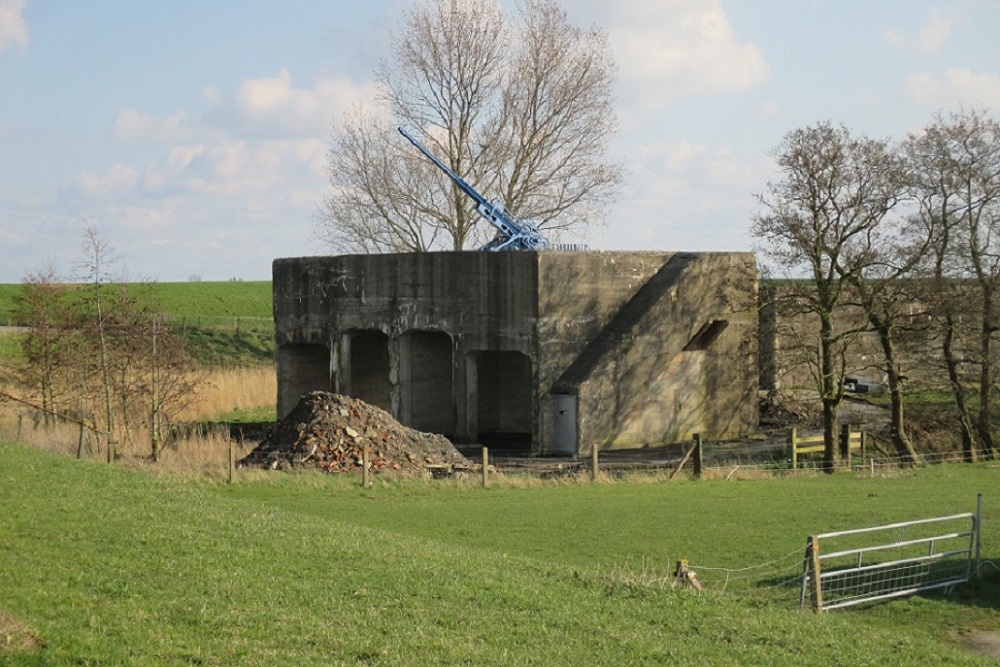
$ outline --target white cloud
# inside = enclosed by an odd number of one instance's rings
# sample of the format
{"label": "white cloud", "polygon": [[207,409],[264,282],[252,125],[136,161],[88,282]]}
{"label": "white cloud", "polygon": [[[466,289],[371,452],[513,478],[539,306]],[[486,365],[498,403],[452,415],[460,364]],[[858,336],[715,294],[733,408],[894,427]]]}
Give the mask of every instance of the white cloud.
{"label": "white cloud", "polygon": [[269,140],[328,137],[331,121],[372,96],[374,83],[358,83],[343,77],[318,79],[310,88],[294,88],[290,71],[282,69],[275,77],[243,79],[230,94],[206,85],[201,91],[202,96],[212,107],[200,119],[182,111],[163,118],[157,118],[136,109],[126,109],[120,112],[110,129],[110,134],[114,139],[124,141],[157,141],[175,144],[185,142],[215,143],[239,138]]}
{"label": "white cloud", "polygon": [[909,35],[895,28],[888,28],[884,34],[885,39],[893,46],[900,49],[915,49],[921,53],[930,54],[938,53],[951,36],[952,30],[959,19],[952,17],[944,17],[938,10],[932,9],[927,24],[914,35]]}
{"label": "white cloud", "polygon": [[15,48],[22,52],[28,45],[29,41],[29,32],[23,17],[23,12],[28,0],[0,0],[0,53],[10,48]]}
{"label": "white cloud", "polygon": [[105,172],[100,174],[88,171],[82,172],[78,180],[80,190],[86,195],[91,197],[102,198],[126,191],[138,184],[141,176],[140,172],[126,165],[116,164]]}
{"label": "white cloud", "polygon": [[594,0],[568,0],[572,20],[585,24],[592,22],[607,28],[613,51],[619,67],[619,77],[624,95],[646,107],[659,108],[680,97],[744,91],[760,85],[769,78],[769,70],[765,57],[755,44],[738,38],[719,0],[662,0],[652,3],[647,0],[622,0],[613,4]]}
{"label": "white cloud", "polygon": [[926,72],[909,78],[906,85],[909,93],[916,102],[931,108],[979,107],[995,108],[1000,107],[1000,75],[954,68],[947,70],[943,73]]}
{"label": "white cloud", "polygon": [[132,206],[127,208],[119,220],[120,227],[128,232],[141,232],[145,233],[167,229],[174,223],[172,211],[166,207]]}
{"label": "white cloud", "polygon": [[206,117],[206,121],[220,128],[226,128],[245,136],[292,137],[315,136],[327,136],[332,118],[339,118],[345,111],[371,97],[372,84],[355,82],[343,77],[319,79],[311,88],[294,88],[290,71],[283,69],[274,77],[243,80],[231,96],[225,96],[212,88],[203,89],[203,96],[216,106]]}
{"label": "white cloud", "polygon": [[156,119],[135,109],[127,109],[120,112],[112,126],[110,132],[112,138],[123,141],[138,140],[148,140],[164,142],[176,142],[190,139],[197,129],[197,123],[184,112],[179,112],[162,119]]}

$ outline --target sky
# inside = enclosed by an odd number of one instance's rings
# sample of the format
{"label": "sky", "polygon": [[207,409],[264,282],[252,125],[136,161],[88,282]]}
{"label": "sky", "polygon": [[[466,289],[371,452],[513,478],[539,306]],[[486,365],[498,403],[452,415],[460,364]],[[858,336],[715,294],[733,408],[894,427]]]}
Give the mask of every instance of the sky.
{"label": "sky", "polygon": [[[123,275],[155,281],[269,280],[274,258],[330,253],[316,238],[316,215],[328,191],[325,158],[334,124],[349,110],[372,100],[374,69],[390,55],[391,38],[411,0],[178,0],[154,3],[129,0],[0,0],[0,283],[14,283],[51,265],[66,281],[81,278],[85,229],[91,225],[109,245]],[[1000,0],[561,0],[573,24],[606,29],[618,69],[615,109],[620,130],[611,140],[611,158],[625,163],[625,183],[603,226],[586,237],[562,240],[587,243],[595,250],[753,250],[749,227],[757,206],[754,195],[778,177],[771,154],[787,132],[828,120],[875,138],[901,139],[929,123],[937,111],[1000,108]]]}

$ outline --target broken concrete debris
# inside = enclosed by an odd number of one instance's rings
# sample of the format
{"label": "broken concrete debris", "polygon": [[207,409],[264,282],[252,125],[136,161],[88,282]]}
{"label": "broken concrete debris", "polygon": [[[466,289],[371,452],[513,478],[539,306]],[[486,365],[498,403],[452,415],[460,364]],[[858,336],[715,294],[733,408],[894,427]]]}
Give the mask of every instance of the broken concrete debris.
{"label": "broken concrete debris", "polygon": [[313,391],[302,396],[293,410],[273,428],[269,436],[246,457],[240,461],[240,465],[271,468],[304,467],[319,469],[330,473],[358,471],[362,469],[365,443],[369,449],[369,469],[374,472],[390,471],[419,472],[446,467],[468,467],[469,463],[445,436],[417,431],[401,424],[385,411],[354,398],[323,391]]}

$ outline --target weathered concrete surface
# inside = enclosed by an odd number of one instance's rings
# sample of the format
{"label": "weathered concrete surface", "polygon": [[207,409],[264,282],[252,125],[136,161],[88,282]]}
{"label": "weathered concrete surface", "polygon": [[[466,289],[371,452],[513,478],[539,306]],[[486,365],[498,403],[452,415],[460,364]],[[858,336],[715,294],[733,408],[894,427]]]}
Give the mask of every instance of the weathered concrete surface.
{"label": "weathered concrete surface", "polygon": [[[305,391],[323,389],[353,395],[385,408],[405,424],[445,434],[460,441],[477,442],[498,434],[513,434],[527,441],[535,452],[572,451],[584,454],[594,445],[604,448],[655,445],[685,440],[697,431],[707,438],[736,436],[756,428],[756,277],[753,256],[745,253],[452,252],[280,259],[274,262],[274,307],[279,379],[278,416],[285,415]],[[569,435],[565,429],[567,400],[577,407]]]}

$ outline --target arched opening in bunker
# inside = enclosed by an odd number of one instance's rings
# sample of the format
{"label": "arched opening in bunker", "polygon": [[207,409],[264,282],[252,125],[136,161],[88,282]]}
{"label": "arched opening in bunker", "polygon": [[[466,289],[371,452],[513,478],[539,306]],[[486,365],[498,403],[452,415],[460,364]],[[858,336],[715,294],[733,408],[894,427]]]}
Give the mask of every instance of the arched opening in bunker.
{"label": "arched opening in bunker", "polygon": [[436,331],[412,330],[404,333],[399,337],[399,421],[417,430],[441,434],[451,438],[455,432],[455,418],[452,339],[447,333]]}
{"label": "arched opening in bunker", "polygon": [[391,411],[390,394],[390,360],[388,335],[378,330],[360,330],[348,332],[349,352],[347,394],[387,411]]}
{"label": "arched opening in bunker", "polygon": [[278,415],[279,419],[287,415],[295,406],[302,395],[317,390],[327,391],[331,390],[330,363],[330,350],[326,345],[295,343],[280,345],[277,351],[277,361],[279,377]]}
{"label": "arched opening in bunker", "polygon": [[514,351],[480,351],[475,354],[477,399],[476,404],[476,429],[478,442],[495,450],[514,452],[529,452],[532,444],[533,409],[532,374],[531,360],[527,355]]}

